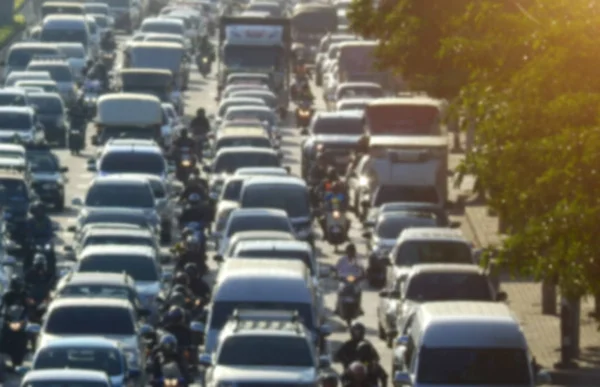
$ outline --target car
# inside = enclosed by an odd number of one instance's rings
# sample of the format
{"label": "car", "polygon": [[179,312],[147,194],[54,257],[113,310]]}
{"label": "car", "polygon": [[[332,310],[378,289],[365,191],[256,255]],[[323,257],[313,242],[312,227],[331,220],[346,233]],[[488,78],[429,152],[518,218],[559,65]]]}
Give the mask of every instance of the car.
{"label": "car", "polygon": [[57,84],[61,96],[67,105],[69,105],[77,100],[78,93],[78,89],[76,84],[76,80],[74,76],[68,61],[63,58],[44,57],[40,58],[34,57],[27,66],[27,71],[47,71],[50,73],[51,77]]}
{"label": "car", "polygon": [[269,86],[263,84],[257,83],[245,82],[247,83],[237,83],[226,86],[223,90],[221,94],[221,99],[226,99],[230,97],[230,95],[236,92],[251,90],[259,90],[270,91]]}
{"label": "car", "polygon": [[247,97],[241,98],[228,98],[221,100],[217,109],[217,112],[214,118],[217,125],[220,124],[228,109],[235,106],[266,106],[265,102],[258,98],[253,98]]}
{"label": "car", "polygon": [[335,109],[337,111],[341,111],[354,110],[364,112],[365,108],[370,102],[374,98],[366,98],[347,98],[337,101]]}
{"label": "car", "polygon": [[74,241],[80,240],[84,236],[86,231],[92,228],[107,228],[120,229],[124,228],[131,229],[144,229],[152,232],[158,240],[159,235],[159,231],[156,226],[150,223],[145,214],[137,212],[130,212],[123,208],[115,208],[107,209],[105,208],[95,209],[86,209],[80,211],[74,224],[68,226],[67,231],[74,234]]}
{"label": "car", "polygon": [[379,337],[386,342],[388,347],[392,348],[394,341],[398,334],[399,330],[420,304],[430,302],[453,301],[473,301],[484,302],[506,301],[507,295],[503,292],[496,292],[490,282],[484,269],[476,265],[462,264],[416,264],[409,273],[400,275],[388,288],[380,292],[380,299],[377,309]]}
{"label": "car", "polygon": [[247,147],[228,147],[219,150],[212,161],[211,165],[205,165],[202,170],[210,175],[209,188],[216,184],[222,184],[228,175],[234,174],[238,168],[247,167],[281,167],[281,162],[280,157],[276,151],[272,149]]}
{"label": "car", "polygon": [[23,239],[26,234],[26,222],[30,206],[37,198],[31,186],[31,182],[23,172],[11,170],[0,170],[0,188],[5,194],[0,197],[0,201],[3,206],[3,218],[6,228],[13,239],[19,243],[24,241]]}
{"label": "car", "polygon": [[168,165],[163,155],[163,151],[156,143],[148,141],[148,142],[109,140],[99,155],[97,160],[92,159],[88,164],[88,171],[93,172],[97,172],[100,176],[104,176],[114,174],[150,174],[159,176],[165,181],[168,174]]}
{"label": "car", "polygon": [[16,42],[9,47],[6,59],[6,63],[3,63],[4,69],[3,78],[5,82],[13,72],[24,72],[28,64],[33,57],[37,55],[59,55],[60,53],[55,44],[38,42]]}
{"label": "car", "polygon": [[31,106],[30,104],[28,95],[23,89],[15,87],[9,87],[0,89],[0,107],[26,107]]}
{"label": "car", "polygon": [[235,233],[246,231],[278,231],[289,232],[295,234],[294,229],[286,212],[280,209],[258,208],[246,208],[244,209],[236,209],[232,211],[225,226],[222,234],[218,242],[218,254],[223,256],[228,247],[229,241]]}
{"label": "car", "polygon": [[129,300],[108,298],[61,298],[50,302],[42,325],[30,324],[30,330],[39,331],[36,348],[43,348],[51,342],[58,339],[82,336],[93,336],[102,337],[120,342],[127,358],[128,368],[143,371],[145,364],[145,348],[140,336],[145,332],[152,331],[152,327],[137,321],[134,309]]}
{"label": "car", "polygon": [[278,130],[279,119],[275,112],[273,112],[268,106],[252,106],[246,105],[242,106],[233,106],[227,109],[222,121],[249,120],[256,120],[267,123],[268,129],[271,136],[276,138],[280,137],[279,128]]}
{"label": "car", "polygon": [[373,227],[379,215],[389,212],[404,211],[413,211],[421,213],[428,213],[435,217],[436,221],[436,225],[440,227],[459,228],[461,224],[460,222],[450,220],[446,211],[443,207],[432,203],[418,202],[389,202],[370,210],[363,225],[366,228]]}
{"label": "car", "polygon": [[64,210],[65,205],[66,183],[68,183],[68,178],[64,175],[70,170],[65,166],[61,166],[60,160],[50,149],[46,144],[37,144],[35,145],[28,145],[26,149],[26,156],[32,175],[32,186],[40,200],[53,206],[55,210],[60,211]]}
{"label": "car", "polygon": [[349,98],[380,98],[384,97],[384,92],[383,88],[379,84],[371,82],[344,82],[339,84],[338,84],[333,97],[336,102]]}
{"label": "car", "polygon": [[26,159],[26,153],[25,146],[18,144],[4,143],[0,143],[0,158],[11,158]]}
{"label": "car", "polygon": [[79,255],[83,249],[89,246],[102,245],[110,245],[114,244],[119,245],[145,246],[154,248],[157,255],[161,256],[161,261],[165,259],[161,254],[160,245],[152,231],[138,227],[126,228],[118,224],[108,224],[107,227],[91,227],[88,231],[82,232],[81,238],[76,243],[77,250],[74,250],[73,246],[65,245],[64,250],[68,256],[73,259]]}
{"label": "car", "polygon": [[234,99],[250,98],[254,99],[256,98],[262,100],[264,104],[274,111],[277,111],[278,107],[279,101],[278,97],[271,91],[263,90],[244,90],[242,91],[238,91],[231,93],[229,98]]}
{"label": "car", "polygon": [[84,248],[78,257],[73,270],[76,273],[92,272],[111,273],[127,273],[135,282],[136,289],[142,301],[143,306],[151,311],[154,317],[157,311],[156,298],[160,292],[163,279],[163,275],[158,256],[153,247],[124,245],[97,245]]}
{"label": "car", "polygon": [[105,372],[88,370],[64,369],[51,369],[47,370],[39,370],[28,372],[21,381],[20,387],[47,386],[83,386],[106,387],[113,387],[111,380]]}
{"label": "car", "polygon": [[145,309],[144,304],[148,304],[139,295],[135,286],[135,280],[125,273],[85,272],[76,273],[71,271],[61,278],[57,284],[55,290],[51,292],[51,299],[68,298],[104,298],[127,299],[135,309],[138,319],[149,317],[151,313],[150,309]]}
{"label": "car", "polygon": [[312,215],[309,192],[306,184],[302,179],[288,175],[286,176],[258,176],[245,181],[242,186],[242,190],[240,196],[239,204],[242,209],[261,208],[271,208],[285,211],[294,229],[298,239],[306,241],[314,245],[315,238],[312,227]]}
{"label": "car", "polygon": [[108,339],[91,336],[89,337],[84,336],[75,338],[64,338],[48,342],[45,346],[37,349],[33,357],[30,370],[21,366],[21,373],[42,370],[67,369],[72,370],[90,370],[103,372],[109,377],[112,387],[125,386],[129,382],[133,382],[141,375],[139,370],[128,370],[127,359],[122,344]]}
{"label": "car", "polygon": [[15,84],[20,81],[30,80],[41,81],[50,81],[54,82],[51,77],[50,73],[47,71],[13,71],[5,80],[4,89],[10,88],[14,88]]}
{"label": "car", "polygon": [[16,82],[14,86],[18,88],[33,87],[40,87],[44,93],[48,93],[59,94],[58,86],[56,82],[50,79],[46,80],[21,80]]}
{"label": "car", "polygon": [[223,256],[216,255],[215,260],[223,260],[223,257],[230,257],[233,253],[239,244],[245,241],[264,241],[267,243],[271,241],[295,241],[297,240],[295,236],[292,232],[278,231],[244,231],[236,233],[230,240],[228,248]]}
{"label": "car", "polygon": [[[238,128],[232,128],[230,129],[222,129],[218,131],[213,145],[214,153],[218,152],[221,149],[231,147],[249,147],[271,149],[276,148],[268,134],[263,130],[259,128],[252,128],[241,130]],[[281,156],[281,152],[277,153]]]}
{"label": "car", "polygon": [[[37,114],[32,107],[6,106],[0,106],[0,142],[14,141],[15,137],[26,143],[30,142],[44,141],[44,131],[38,120]],[[0,101],[2,97],[2,90],[0,90]],[[25,95],[24,89],[19,91]]]}
{"label": "car", "polygon": [[[214,357],[208,354],[200,355],[200,364],[209,367],[205,383],[211,385],[214,379],[219,379],[233,374],[237,371],[251,370],[260,367],[264,373],[282,369],[289,371],[302,371],[306,381],[318,383],[319,370],[330,366],[330,361],[328,356],[319,357],[317,349],[314,344],[311,332],[304,326],[295,312],[283,311],[252,311],[236,310],[231,318],[225,325],[221,333]],[[257,348],[258,345],[262,350],[252,353],[251,348]]]}
{"label": "car", "polygon": [[43,93],[44,91],[44,89],[40,87],[30,86],[26,86],[18,85],[17,83],[16,87],[19,88],[23,89],[26,93],[28,97],[29,96],[34,93]]}
{"label": "car", "polygon": [[[132,213],[140,213],[144,215],[149,223],[158,231],[158,236],[162,235],[160,226],[161,220],[158,214],[156,200],[154,196],[153,191],[148,179],[140,177],[116,174],[107,176],[98,176],[93,179],[88,189],[84,200],[77,198],[73,199],[72,205],[81,207],[82,211],[88,209],[96,210],[117,208],[124,209]],[[120,193],[115,196],[115,192]]]}

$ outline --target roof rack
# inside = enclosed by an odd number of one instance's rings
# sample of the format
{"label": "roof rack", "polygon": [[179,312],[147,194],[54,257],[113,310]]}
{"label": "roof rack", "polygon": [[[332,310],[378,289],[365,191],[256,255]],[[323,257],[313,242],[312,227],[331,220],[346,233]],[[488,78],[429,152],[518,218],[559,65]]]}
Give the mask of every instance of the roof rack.
{"label": "roof rack", "polygon": [[279,330],[284,329],[292,324],[296,333],[301,334],[303,333],[303,323],[298,311],[276,310],[241,310],[235,309],[229,320],[235,324],[234,329],[234,333],[245,327],[272,329]]}

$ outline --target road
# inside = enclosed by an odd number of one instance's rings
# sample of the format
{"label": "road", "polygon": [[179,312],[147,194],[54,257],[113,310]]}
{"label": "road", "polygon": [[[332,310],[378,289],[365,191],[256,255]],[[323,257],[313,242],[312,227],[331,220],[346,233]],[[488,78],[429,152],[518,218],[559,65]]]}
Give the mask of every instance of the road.
{"label": "road", "polygon": [[[87,187],[94,175],[86,170],[86,160],[96,152],[95,148],[90,146],[90,142],[88,137],[88,146],[80,156],[74,156],[65,150],[55,150],[62,164],[68,167],[68,184],[66,188],[66,200],[67,206],[64,212],[59,214],[52,214],[52,219],[60,225],[60,230],[57,234],[57,251],[61,252],[64,245],[71,243],[72,235],[65,230],[75,221],[77,210],[70,206],[72,198],[80,198],[85,194]],[[195,113],[196,109],[202,107],[206,109],[208,114],[215,112],[217,105],[215,101],[216,85],[214,74],[204,80],[194,67],[189,88],[185,93],[186,111],[188,118]],[[376,308],[379,301],[378,291],[374,289],[366,289],[363,294],[363,308],[365,313],[360,320],[367,328],[368,339],[373,343],[380,354],[382,364],[389,374],[391,363],[391,352],[377,336],[377,323]],[[335,292],[337,285],[334,280],[325,280],[323,286],[329,317],[329,323],[332,327],[334,332],[330,337],[331,346],[334,350],[349,337],[344,323],[331,312],[335,304]],[[292,173],[300,175],[300,143],[302,139],[298,130],[290,125],[285,125],[282,130],[283,137],[282,148],[284,155],[284,163],[292,168]],[[335,254],[332,247],[320,240],[316,244],[320,263],[334,265],[340,254]],[[354,218],[350,236],[361,254],[366,252],[364,242],[361,236],[362,228]],[[7,386],[18,386],[19,378],[13,374],[5,384]],[[320,98],[316,107],[321,110],[326,109]],[[121,44],[128,37],[119,35],[118,39]],[[314,93],[318,98],[323,94],[313,88]],[[93,130],[91,125],[87,132],[90,137]],[[335,366],[336,370],[340,371],[339,367]],[[451,158],[451,167],[454,162]]]}

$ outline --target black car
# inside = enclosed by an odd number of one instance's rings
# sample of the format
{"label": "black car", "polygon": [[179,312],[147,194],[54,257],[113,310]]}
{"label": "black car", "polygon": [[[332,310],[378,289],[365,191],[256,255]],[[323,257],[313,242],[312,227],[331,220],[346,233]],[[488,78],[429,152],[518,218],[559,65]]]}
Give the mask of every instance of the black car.
{"label": "black car", "polygon": [[65,147],[67,142],[66,137],[69,125],[67,111],[59,94],[53,93],[32,93],[28,95],[30,103],[35,107],[40,122],[44,128],[45,139],[52,143],[56,143],[61,147]]}
{"label": "black car", "polygon": [[22,243],[26,234],[26,222],[31,202],[36,201],[36,195],[31,187],[30,182],[23,172],[15,171],[6,171],[0,171],[0,204],[3,208],[2,215],[8,231],[13,239],[18,243]]}
{"label": "black car", "polygon": [[32,174],[32,184],[33,188],[40,200],[46,204],[53,206],[57,211],[62,211],[65,206],[65,189],[66,177],[63,175],[68,171],[68,167],[61,167],[59,159],[48,147],[44,145],[32,146],[26,149],[26,155]]}
{"label": "black car", "polygon": [[319,152],[324,153],[329,160],[330,165],[338,167],[343,174],[349,163],[349,157],[361,137],[364,133],[363,114],[361,111],[339,111],[337,112],[320,112],[316,113],[311,122],[309,128],[309,137],[303,142],[301,147],[302,151],[301,170],[303,178],[306,178],[314,162],[316,156]]}

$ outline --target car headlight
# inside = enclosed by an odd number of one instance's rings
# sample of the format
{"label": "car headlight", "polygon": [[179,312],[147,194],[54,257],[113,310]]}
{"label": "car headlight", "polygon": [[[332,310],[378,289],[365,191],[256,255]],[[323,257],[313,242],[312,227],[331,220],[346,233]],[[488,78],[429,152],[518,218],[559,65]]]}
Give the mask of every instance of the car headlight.
{"label": "car headlight", "polygon": [[140,356],[138,351],[133,349],[128,349],[130,350],[125,350],[124,353],[128,363],[128,366],[133,369],[139,369],[140,365]]}

